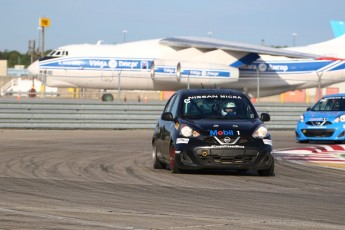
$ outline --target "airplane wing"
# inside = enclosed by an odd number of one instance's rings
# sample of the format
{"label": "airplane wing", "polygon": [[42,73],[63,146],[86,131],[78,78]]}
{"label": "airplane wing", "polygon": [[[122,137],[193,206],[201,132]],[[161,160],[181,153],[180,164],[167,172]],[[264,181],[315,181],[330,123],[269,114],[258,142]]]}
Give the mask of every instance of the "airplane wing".
{"label": "airplane wing", "polygon": [[192,47],[202,49],[218,49],[233,52],[253,53],[266,55],[279,56],[283,56],[291,58],[305,58],[309,59],[310,58],[315,59],[321,57],[318,55],[305,53],[287,50],[276,48],[263,46],[259,45],[255,45],[237,42],[220,40],[211,38],[191,37],[170,37],[172,38],[167,38],[160,40],[160,43],[166,45],[173,47],[180,48],[190,48]]}

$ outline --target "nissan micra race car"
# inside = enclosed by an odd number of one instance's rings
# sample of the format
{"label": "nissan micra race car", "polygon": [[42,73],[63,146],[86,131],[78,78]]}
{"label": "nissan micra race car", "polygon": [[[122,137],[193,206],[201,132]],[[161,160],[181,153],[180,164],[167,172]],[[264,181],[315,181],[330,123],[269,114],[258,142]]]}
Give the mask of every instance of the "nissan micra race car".
{"label": "nissan micra race car", "polygon": [[154,169],[164,169],[167,165],[172,173],[179,173],[186,170],[199,169],[220,169],[239,170],[243,171],[248,170],[257,170],[258,174],[262,176],[270,176],[274,175],[274,159],[272,151],[272,144],[271,137],[263,122],[271,120],[268,113],[263,113],[259,117],[254,107],[248,98],[242,93],[236,90],[224,89],[194,89],[192,90],[179,90],[169,99],[160,118],[157,123],[154,132],[152,140],[153,152],[152,150],[153,164]]}
{"label": "nissan micra race car", "polygon": [[345,94],[334,94],[325,96],[318,101],[312,108],[308,108],[306,112],[302,115],[301,115],[296,127],[295,132],[297,141],[302,143],[312,141],[328,141],[341,142],[345,140]]}

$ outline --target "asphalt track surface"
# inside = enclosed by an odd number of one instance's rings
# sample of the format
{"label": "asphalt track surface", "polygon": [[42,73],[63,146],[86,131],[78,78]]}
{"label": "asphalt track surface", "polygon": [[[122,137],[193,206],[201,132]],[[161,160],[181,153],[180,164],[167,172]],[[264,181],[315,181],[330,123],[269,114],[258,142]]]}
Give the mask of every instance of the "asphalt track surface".
{"label": "asphalt track surface", "polygon": [[[276,175],[272,177],[259,177],[256,172],[212,171],[205,171],[182,174],[172,174],[167,170],[153,170],[151,159],[151,130],[33,130],[0,130],[0,229],[69,229],[73,230],[124,229],[289,229],[345,229],[345,171],[316,165],[294,163],[283,159],[276,160]],[[272,132],[274,150],[300,146],[293,137],[293,131]]]}

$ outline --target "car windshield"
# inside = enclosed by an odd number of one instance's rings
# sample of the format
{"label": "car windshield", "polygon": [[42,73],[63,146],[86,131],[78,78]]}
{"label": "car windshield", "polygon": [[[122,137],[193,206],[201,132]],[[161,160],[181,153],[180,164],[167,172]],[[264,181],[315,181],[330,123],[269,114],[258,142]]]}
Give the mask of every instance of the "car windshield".
{"label": "car windshield", "polygon": [[180,113],[182,118],[195,119],[252,119],[257,117],[255,110],[251,103],[247,98],[243,98],[239,96],[231,95],[194,95],[192,96],[188,96],[182,99],[182,104]]}
{"label": "car windshield", "polygon": [[333,97],[323,98],[318,101],[313,107],[311,110],[314,111],[345,111],[345,97],[337,96],[338,97]]}

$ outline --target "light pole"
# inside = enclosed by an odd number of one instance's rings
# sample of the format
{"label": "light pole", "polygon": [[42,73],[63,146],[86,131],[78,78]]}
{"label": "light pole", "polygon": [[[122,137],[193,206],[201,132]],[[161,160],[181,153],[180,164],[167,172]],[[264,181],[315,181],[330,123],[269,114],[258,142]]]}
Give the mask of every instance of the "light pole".
{"label": "light pole", "polygon": [[256,99],[257,97],[257,102],[261,101],[260,100],[260,80],[259,76],[260,76],[258,67],[258,65],[256,69],[257,75],[257,95]]}
{"label": "light pole", "polygon": [[118,70],[118,99],[120,102],[121,98],[121,76],[122,68]]}
{"label": "light pole", "polygon": [[44,51],[45,37],[44,28],[46,27],[42,26],[41,31],[42,32],[41,35],[41,40],[42,38],[41,43],[42,43],[41,48],[41,57],[44,57]]}
{"label": "light pole", "polygon": [[39,27],[37,28],[38,32],[38,43],[37,43],[38,45],[37,50],[37,54],[38,52],[40,56],[41,55],[40,52],[41,38],[41,27]]}
{"label": "light pole", "polygon": [[50,25],[50,19],[48,18],[42,17],[40,18],[39,19],[39,25],[41,28],[41,57],[45,56],[44,55],[44,47],[45,39],[44,35],[45,35],[44,33],[45,27],[49,27]]}
{"label": "light pole", "polygon": [[295,47],[296,40],[297,34],[298,33],[292,33],[293,43],[293,47]]}
{"label": "light pole", "polygon": [[125,44],[126,40],[126,35],[128,31],[127,30],[123,30],[123,41]]}

